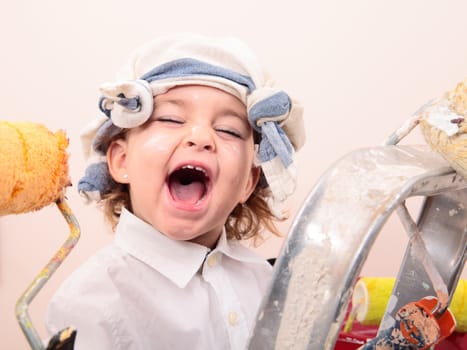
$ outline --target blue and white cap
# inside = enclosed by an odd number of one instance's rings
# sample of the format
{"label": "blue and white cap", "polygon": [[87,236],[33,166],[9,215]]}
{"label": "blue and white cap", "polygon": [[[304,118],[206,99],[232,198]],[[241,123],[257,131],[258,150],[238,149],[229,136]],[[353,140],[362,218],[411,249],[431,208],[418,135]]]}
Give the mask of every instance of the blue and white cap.
{"label": "blue and white cap", "polygon": [[132,128],[141,125],[149,119],[153,110],[153,96],[164,93],[171,88],[182,85],[205,85],[221,89],[239,98],[247,107],[249,123],[261,136],[256,162],[262,170],[273,197],[270,206],[274,213],[278,213],[276,205],[286,199],[295,190],[296,174],[294,163],[294,152],[303,145],[305,138],[303,119],[303,108],[285,92],[274,87],[271,81],[250,49],[236,38],[209,38],[193,34],[181,34],[164,37],[148,43],[135,51],[115,82],[102,84],[100,88],[102,96],[98,104],[102,114],[88,125],[82,133],[81,138],[88,163],[85,176],[79,181],[78,191],[89,200],[99,201],[111,182],[105,155],[108,145],[103,144],[102,139],[119,132],[124,128]]}

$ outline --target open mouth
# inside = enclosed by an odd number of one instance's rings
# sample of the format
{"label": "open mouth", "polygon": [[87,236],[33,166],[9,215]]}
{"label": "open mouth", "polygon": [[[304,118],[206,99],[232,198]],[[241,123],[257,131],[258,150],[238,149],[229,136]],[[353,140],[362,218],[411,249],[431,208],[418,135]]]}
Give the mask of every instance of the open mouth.
{"label": "open mouth", "polygon": [[173,172],[169,175],[168,182],[169,189],[173,199],[180,202],[193,205],[201,203],[208,193],[210,181],[208,174],[203,168],[191,165],[184,165]]}

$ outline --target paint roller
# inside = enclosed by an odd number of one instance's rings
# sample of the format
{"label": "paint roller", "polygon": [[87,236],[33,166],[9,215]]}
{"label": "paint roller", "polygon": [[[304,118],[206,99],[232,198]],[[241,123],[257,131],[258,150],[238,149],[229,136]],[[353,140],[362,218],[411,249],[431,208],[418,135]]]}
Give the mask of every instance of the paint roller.
{"label": "paint roller", "polygon": [[[467,180],[467,78],[457,84],[455,88],[446,92],[441,96],[428,102],[420,108],[394,132],[390,136],[384,145],[396,145],[419,124],[425,140],[432,150],[441,155],[457,173]],[[439,301],[439,309],[441,313],[447,307],[449,294],[446,286],[437,269],[432,262],[417,226],[410,216],[404,202],[398,207],[397,212],[410,238],[412,245],[411,255],[415,256],[419,261],[423,261],[423,265],[433,285]]]}
{"label": "paint roller", "polygon": [[70,229],[69,236],[46,266],[42,269],[16,303],[16,316],[23,332],[32,348],[36,350],[73,349],[76,332],[71,326],[52,336],[46,348],[33,326],[27,310],[29,304],[71,251],[79,239],[80,231],[78,223],[67,203],[64,196],[66,187],[71,185],[68,172],[68,156],[66,152],[68,145],[68,140],[63,130],[53,133],[43,125],[30,122],[20,122],[0,121],[0,216],[25,213],[38,210],[54,202],[65,219]]}
{"label": "paint roller", "polygon": [[[430,101],[423,106],[388,138],[384,145],[396,145],[418,125],[419,125],[426,142],[432,149],[446,159],[453,169],[467,180],[467,141],[466,137],[467,127],[467,79],[457,84],[453,90],[447,92],[439,98]],[[449,294],[447,286],[429,255],[418,227],[411,217],[404,202],[397,208],[397,213],[409,236],[412,247],[410,254],[421,262],[436,292],[436,305],[430,314],[439,326],[448,332],[449,328],[454,329],[451,324],[456,325],[456,330],[465,331],[465,310],[459,311],[448,310],[449,300]],[[368,287],[363,280],[356,288],[356,298],[364,298],[361,304],[356,299],[356,309],[352,310],[349,320],[345,328],[347,329],[359,308],[366,311],[360,311],[360,318],[364,323],[366,317],[380,320],[384,313],[380,313],[377,308],[370,309],[368,289],[363,289]],[[384,298],[384,310],[389,297],[385,297],[374,290],[372,294],[376,303],[372,306],[379,305],[378,298]],[[421,309],[433,301],[421,299],[415,307]],[[382,286],[390,281],[379,281],[378,285],[391,294],[392,288],[387,289]],[[464,297],[459,297],[459,291],[456,298],[460,298],[463,306]],[[365,290],[367,291],[368,300],[365,300]],[[457,317],[457,325],[453,318]],[[453,305],[458,304],[453,300]],[[461,281],[460,286],[464,287]],[[395,284],[391,280],[391,285]]]}
{"label": "paint roller", "polygon": [[[361,277],[355,285],[352,297],[352,309],[351,313],[357,321],[364,325],[379,325],[384,315],[386,307],[389,301],[395,282],[395,277]],[[451,301],[450,309],[456,320],[456,326],[455,330],[458,332],[467,332],[467,280],[460,278]]]}

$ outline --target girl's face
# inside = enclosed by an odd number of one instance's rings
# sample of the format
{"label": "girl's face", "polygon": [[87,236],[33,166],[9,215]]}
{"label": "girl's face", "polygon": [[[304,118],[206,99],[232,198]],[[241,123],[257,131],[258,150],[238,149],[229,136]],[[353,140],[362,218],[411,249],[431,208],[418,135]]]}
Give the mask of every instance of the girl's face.
{"label": "girl's face", "polygon": [[[110,171],[115,181],[129,184],[133,213],[173,240],[188,240],[210,247],[214,246],[230,213],[237,204],[245,202],[256,186],[259,176],[259,170],[253,166],[254,153],[253,132],[248,122],[246,109],[242,102],[232,95],[219,89],[205,86],[192,85],[177,87],[155,97],[154,111],[149,121],[142,126],[129,130],[126,140],[118,140],[112,143],[107,154]],[[125,180],[124,174],[129,175]]]}

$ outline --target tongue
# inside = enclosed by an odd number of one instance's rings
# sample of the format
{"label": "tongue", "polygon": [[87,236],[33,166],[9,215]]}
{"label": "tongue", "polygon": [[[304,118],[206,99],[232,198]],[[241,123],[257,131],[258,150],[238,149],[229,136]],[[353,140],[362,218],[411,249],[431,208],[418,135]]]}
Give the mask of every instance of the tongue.
{"label": "tongue", "polygon": [[173,196],[176,200],[186,202],[192,204],[196,204],[202,197],[204,193],[205,189],[204,183],[198,181],[194,181],[190,183],[186,184],[182,184],[181,182],[177,181],[171,181],[171,191]]}

